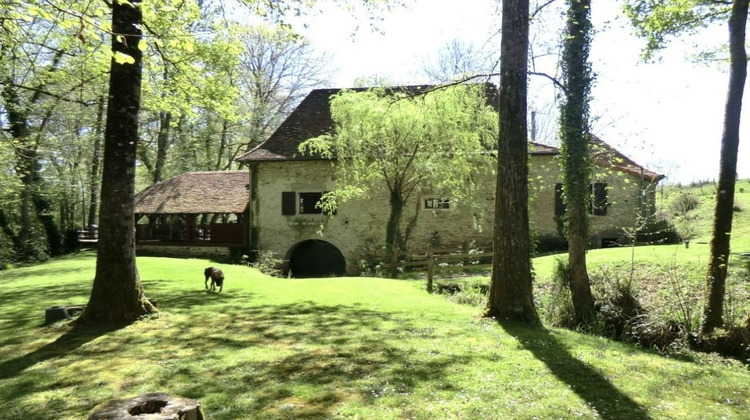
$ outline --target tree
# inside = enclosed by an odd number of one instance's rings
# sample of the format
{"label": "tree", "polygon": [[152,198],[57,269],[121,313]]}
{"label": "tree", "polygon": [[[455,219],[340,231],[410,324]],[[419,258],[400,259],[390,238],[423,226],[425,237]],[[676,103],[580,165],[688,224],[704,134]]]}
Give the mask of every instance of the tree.
{"label": "tree", "polygon": [[[384,245],[387,255],[394,256],[405,248],[409,235],[409,227],[404,225],[405,214],[411,202],[421,193],[428,191],[450,199],[451,206],[470,206],[477,202],[472,195],[478,191],[477,181],[491,169],[490,149],[496,134],[497,114],[488,103],[488,94],[494,91],[490,85],[458,85],[427,93],[419,88],[375,88],[363,91],[343,91],[331,99],[331,113],[336,126],[334,133],[309,140],[299,146],[304,153],[337,160],[335,174],[337,182],[335,190],[324,197],[324,210],[331,212],[338,204],[354,198],[362,198],[383,188],[388,195],[390,211],[385,229]],[[391,265],[391,277],[396,275],[396,265]]]}
{"label": "tree", "polygon": [[240,61],[236,74],[237,84],[242,93],[239,97],[240,108],[247,117],[240,120],[247,142],[236,145],[235,155],[248,152],[251,148],[264,141],[312,87],[325,83],[327,76],[323,69],[329,57],[316,54],[307,40],[299,36],[286,27],[271,27],[259,25],[248,29],[239,36],[246,49],[240,56]]}
{"label": "tree", "polygon": [[157,311],[145,297],[135,262],[134,204],[135,170],[141,90],[142,52],[139,46],[142,35],[142,6],[140,0],[131,0],[130,3],[112,2],[112,53],[109,96],[105,132],[101,208],[96,273],[89,301],[78,322],[84,324],[128,325],[141,316]]}
{"label": "tree", "polygon": [[426,62],[423,66],[423,71],[430,81],[436,83],[449,83],[457,80],[469,78],[481,73],[488,74],[492,73],[492,62],[497,60],[492,60],[491,55],[485,52],[471,44],[465,43],[457,39],[454,39],[443,46],[439,51],[435,62]]}
{"label": "tree", "polygon": [[590,138],[588,125],[590,88],[592,81],[591,70],[588,62],[591,26],[590,17],[590,0],[569,0],[568,4],[566,36],[564,36],[562,58],[563,81],[565,88],[560,113],[561,153],[563,158],[565,217],[570,272],[569,285],[577,324],[585,324],[591,321],[594,315],[594,304],[586,264],[586,251],[589,240],[589,219],[590,191],[592,164],[589,151],[589,142]]}
{"label": "tree", "polygon": [[741,110],[744,88],[747,75],[747,56],[745,48],[748,0],[733,0],[729,25],[730,74],[721,144],[720,167],[716,193],[716,203],[712,227],[712,238],[710,244],[710,258],[706,276],[706,300],[703,311],[702,332],[706,334],[724,326],[723,313],[723,306],[730,248],[734,201]]}
{"label": "tree", "polygon": [[708,334],[724,326],[724,297],[732,226],[741,108],[747,72],[747,55],[745,50],[748,0],[734,0],[730,3],[701,0],[656,2],[652,0],[630,1],[626,6],[626,11],[641,36],[647,38],[646,58],[663,46],[668,37],[695,30],[716,21],[728,18],[729,34],[729,82],[725,106],[720,158],[720,170],[717,185],[709,260],[705,282],[705,300],[701,327],[702,333]]}
{"label": "tree", "polygon": [[494,251],[492,275],[485,316],[538,323],[539,319],[534,304],[530,254],[531,250],[528,211],[528,164],[527,115],[527,57],[529,41],[529,0],[503,0],[499,106],[500,122],[498,139],[497,180],[495,200],[495,213],[493,239]]}

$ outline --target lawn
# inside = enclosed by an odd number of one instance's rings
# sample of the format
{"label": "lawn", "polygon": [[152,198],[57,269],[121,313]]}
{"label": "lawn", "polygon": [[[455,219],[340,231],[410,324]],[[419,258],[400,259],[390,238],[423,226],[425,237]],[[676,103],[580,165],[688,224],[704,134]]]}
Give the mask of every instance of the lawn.
{"label": "lawn", "polygon": [[0,419],[83,419],[100,402],[152,392],[165,392],[200,400],[209,419],[286,419],[290,418],[371,419],[501,419],[563,418],[668,419],[747,418],[750,411],[750,373],[745,366],[712,356],[668,357],[640,348],[559,329],[536,329],[479,318],[477,309],[425,293],[422,282],[373,278],[274,279],[247,267],[223,265],[227,280],[222,294],[204,292],[202,271],[211,261],[140,257],[137,261],[148,296],[157,299],[161,314],[116,331],[72,332],[69,324],[42,325],[47,306],[86,303],[93,276],[95,257],[91,252],[37,266],[0,272]]}

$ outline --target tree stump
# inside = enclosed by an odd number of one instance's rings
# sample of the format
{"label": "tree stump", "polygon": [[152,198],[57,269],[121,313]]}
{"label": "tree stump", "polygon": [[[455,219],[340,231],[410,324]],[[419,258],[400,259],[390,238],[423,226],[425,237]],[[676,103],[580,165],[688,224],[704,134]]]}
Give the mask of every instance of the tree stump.
{"label": "tree stump", "polygon": [[65,306],[56,306],[45,309],[45,324],[50,324],[62,320],[70,318],[70,316]]}
{"label": "tree stump", "polygon": [[112,400],[98,407],[88,420],[162,420],[205,420],[200,404],[197,400],[185,398],[164,393],[148,393],[130,399]]}

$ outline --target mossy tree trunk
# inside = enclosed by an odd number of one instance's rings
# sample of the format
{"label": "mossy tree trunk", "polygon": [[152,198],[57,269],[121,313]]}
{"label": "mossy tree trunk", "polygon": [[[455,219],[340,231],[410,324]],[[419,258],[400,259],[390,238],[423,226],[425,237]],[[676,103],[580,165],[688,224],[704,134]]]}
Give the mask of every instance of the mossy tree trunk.
{"label": "mossy tree trunk", "polygon": [[133,58],[133,63],[119,63],[113,58],[111,66],[109,96],[105,132],[99,239],[95,279],[87,307],[78,321],[83,324],[127,325],[155,309],[144,296],[135,261],[134,196],[136,151],[137,147],[141,84],[141,52],[138,47],[141,36],[141,2],[137,0],[128,3],[112,2],[113,13],[112,26],[113,33],[112,48],[114,52],[124,54]]}
{"label": "mossy tree trunk", "polygon": [[561,108],[561,137],[563,160],[566,213],[565,217],[570,271],[570,288],[577,324],[586,324],[594,317],[594,303],[587,271],[586,252],[589,240],[589,216],[588,211],[590,204],[591,164],[589,156],[589,142],[590,138],[588,125],[589,103],[589,95],[592,78],[588,59],[589,55],[591,26],[590,17],[590,0],[568,0],[566,35],[563,45],[562,65],[565,88],[564,102]]}
{"label": "mossy tree trunk", "polygon": [[398,260],[398,254],[401,250],[400,248],[401,238],[401,221],[403,217],[403,212],[405,205],[405,200],[402,193],[398,187],[394,186],[390,193],[390,212],[386,229],[386,252],[391,261],[389,274],[391,278],[397,278],[398,270],[397,264]]}
{"label": "mossy tree trunk", "polygon": [[710,255],[706,278],[705,301],[701,329],[704,334],[709,334],[715,329],[724,327],[723,306],[732,226],[740,125],[742,101],[747,72],[747,56],[745,48],[748,0],[733,0],[729,23],[729,38],[730,64],[729,85],[725,107],[724,124],[721,146],[719,179],[717,185],[712,238],[710,244]]}
{"label": "mossy tree trunk", "polygon": [[530,241],[528,211],[528,153],[527,130],[527,56],[529,37],[529,4],[527,0],[503,0],[502,10],[501,71],[499,105],[500,121],[498,141],[498,163],[493,240],[494,252],[492,276],[485,316],[500,319],[509,319],[534,323],[539,322],[533,299],[530,253],[531,249]]}

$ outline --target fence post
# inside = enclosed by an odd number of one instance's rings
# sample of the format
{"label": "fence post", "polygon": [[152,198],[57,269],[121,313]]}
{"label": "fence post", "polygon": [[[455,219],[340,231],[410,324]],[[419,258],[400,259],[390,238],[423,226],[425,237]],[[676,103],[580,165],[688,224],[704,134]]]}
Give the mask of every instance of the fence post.
{"label": "fence post", "polygon": [[427,289],[428,293],[433,293],[433,283],[434,267],[432,247],[428,246],[427,255]]}

